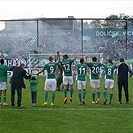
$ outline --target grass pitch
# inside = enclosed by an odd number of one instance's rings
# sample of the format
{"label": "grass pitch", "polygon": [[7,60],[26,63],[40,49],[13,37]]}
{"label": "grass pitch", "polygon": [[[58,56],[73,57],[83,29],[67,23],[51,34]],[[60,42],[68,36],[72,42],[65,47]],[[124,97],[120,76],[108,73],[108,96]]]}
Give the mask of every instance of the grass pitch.
{"label": "grass pitch", "polygon": [[[87,86],[86,105],[79,105],[78,92],[76,88],[76,84],[75,82],[74,87],[73,102],[67,101],[67,105],[63,103],[63,92],[61,91],[56,92],[55,106],[51,106],[51,92],[49,92],[48,102],[48,106],[42,106],[44,99],[44,86],[45,78],[40,76],[39,81],[38,90],[37,103],[37,107],[33,107],[31,103],[31,98],[29,86],[29,80],[25,81],[27,88],[23,90],[22,100],[23,108],[19,109],[16,107],[12,109],[10,106],[10,85],[8,84],[7,98],[7,102],[9,106],[5,107],[1,106],[0,109],[0,132],[3,133],[89,133],[132,133],[133,131],[133,78],[129,78],[129,95],[130,103],[125,105],[125,98],[123,90],[122,104],[120,105],[116,104],[117,100],[117,78],[115,79],[115,83],[113,100],[111,105],[103,105],[103,96],[104,80],[105,79],[101,78],[101,96],[100,103],[96,105],[91,105],[91,90],[89,85],[89,81],[88,79]],[[109,89],[107,95],[109,98]],[[16,104],[17,102],[17,95],[16,97]],[[69,96],[69,90],[68,92],[68,98]]]}

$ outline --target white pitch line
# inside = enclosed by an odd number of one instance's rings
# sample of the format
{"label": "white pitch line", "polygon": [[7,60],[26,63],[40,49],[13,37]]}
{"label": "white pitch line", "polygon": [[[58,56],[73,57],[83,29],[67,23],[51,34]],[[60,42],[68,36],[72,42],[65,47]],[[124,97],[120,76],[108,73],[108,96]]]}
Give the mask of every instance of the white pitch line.
{"label": "white pitch line", "polygon": [[92,111],[90,110],[97,111],[117,111],[115,110],[125,111],[123,110],[127,111],[130,110],[128,111],[133,110],[133,108],[55,108],[51,107],[53,108],[36,108],[30,109],[32,108],[28,109],[30,108],[19,108],[21,109],[15,108],[9,108],[11,109],[7,108],[9,109],[3,108],[5,109],[0,109],[0,111],[4,110],[4,111],[8,110],[6,111],[18,111],[16,110],[23,111],[29,111],[27,110],[32,111],[43,111],[41,110],[46,111],[44,110],[48,111],[46,110],[51,111],[62,111],[66,110],[71,111],[90,111],[88,110]]}

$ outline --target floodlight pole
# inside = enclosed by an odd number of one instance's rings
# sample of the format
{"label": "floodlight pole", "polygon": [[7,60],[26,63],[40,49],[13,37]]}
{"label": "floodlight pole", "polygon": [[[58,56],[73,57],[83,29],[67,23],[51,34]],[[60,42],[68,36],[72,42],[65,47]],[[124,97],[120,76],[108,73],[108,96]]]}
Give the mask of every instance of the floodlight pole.
{"label": "floodlight pole", "polygon": [[125,27],[124,29],[126,30],[126,60],[127,58],[127,46],[128,48],[127,43],[127,19],[124,21],[126,21],[125,24],[126,22]]}
{"label": "floodlight pole", "polygon": [[81,51],[83,54],[83,19],[81,19]]}
{"label": "floodlight pole", "polygon": [[[132,69],[133,67],[133,33],[132,35]],[[132,33],[133,31],[133,15],[132,17]]]}
{"label": "floodlight pole", "polygon": [[39,42],[39,26],[38,21],[40,20],[37,20],[37,50],[38,52]]}

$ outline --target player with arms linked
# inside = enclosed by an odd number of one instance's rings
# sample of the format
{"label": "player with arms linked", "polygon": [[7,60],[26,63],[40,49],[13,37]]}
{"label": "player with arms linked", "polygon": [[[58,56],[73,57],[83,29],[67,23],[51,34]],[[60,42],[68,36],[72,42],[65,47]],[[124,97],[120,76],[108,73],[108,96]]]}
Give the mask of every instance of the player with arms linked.
{"label": "player with arms linked", "polygon": [[[3,106],[1,105],[6,106],[7,106],[6,100],[6,96],[7,84],[7,70],[8,72],[10,68],[6,65],[4,63],[4,59],[0,59],[0,106]],[[3,104],[1,103],[2,95],[2,90],[4,92],[3,99]]]}
{"label": "player with arms linked", "polygon": [[109,86],[110,89],[110,99],[108,103],[111,104],[111,103],[113,96],[114,81],[114,70],[118,67],[116,67],[112,64],[112,60],[110,59],[108,59],[107,62],[107,64],[102,65],[104,66],[105,74],[105,78],[104,93],[104,104],[106,104],[107,100],[107,90]]}
{"label": "player with arms linked", "polygon": [[[66,104],[67,100],[67,85],[69,85],[70,91],[70,100],[72,103],[73,88],[73,82],[74,84],[73,79],[72,68],[72,64],[76,62],[76,54],[74,54],[74,59],[69,59],[68,55],[66,54],[64,55],[63,56],[63,61],[60,62],[61,67],[62,65],[63,71],[63,80],[64,90],[63,88],[64,92],[64,104]],[[59,55],[58,55],[59,57],[61,56]]]}
{"label": "player with arms linked", "polygon": [[43,106],[47,105],[48,93],[49,90],[53,91],[52,92],[52,99],[51,106],[55,105],[54,104],[55,99],[56,85],[57,85],[56,80],[56,67],[58,66],[58,62],[53,62],[53,57],[51,56],[48,57],[49,63],[45,64],[42,70],[40,70],[37,74],[37,75],[41,73],[45,70],[47,71],[46,79],[45,84],[45,89],[44,98],[44,102]]}
{"label": "player with arms linked", "polygon": [[[103,64],[98,62],[97,63],[97,58],[95,57],[92,58],[92,62],[87,62],[87,56],[84,56],[85,64],[87,64],[87,65],[90,69],[90,85],[92,89],[92,104],[98,104],[100,101],[100,68],[101,68]],[[95,93],[97,92],[98,99],[95,101]]]}
{"label": "player with arms linked", "polygon": [[[84,100],[86,96],[86,80],[87,66],[88,65],[84,64],[84,60],[82,57],[80,60],[80,64],[76,64],[77,72],[77,81],[78,95],[80,103],[80,105],[85,104],[85,101]],[[82,90],[83,92],[83,97],[82,94]]]}

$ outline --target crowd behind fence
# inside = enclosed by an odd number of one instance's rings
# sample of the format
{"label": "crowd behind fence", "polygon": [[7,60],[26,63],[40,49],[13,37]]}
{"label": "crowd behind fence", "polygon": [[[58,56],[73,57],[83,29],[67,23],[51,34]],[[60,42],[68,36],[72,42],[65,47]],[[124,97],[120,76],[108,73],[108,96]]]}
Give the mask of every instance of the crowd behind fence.
{"label": "crowd behind fence", "polygon": [[[58,50],[59,50],[63,53],[103,53],[104,60],[105,59],[110,58],[116,60],[117,60],[122,57],[124,58],[131,59],[133,58],[133,39],[132,20],[125,20],[130,22],[126,27],[128,28],[117,26],[119,27],[99,27],[101,28],[95,27],[91,27],[91,22],[92,24],[93,20],[87,20],[65,19],[44,19],[42,20],[38,19],[36,20],[16,20],[0,21],[6,25],[4,29],[0,30],[0,56],[6,58],[28,58],[29,53],[42,53],[40,54],[54,53]],[[114,24],[117,21],[124,21],[122,20],[114,20]],[[85,26],[87,22],[88,26]],[[126,24],[125,21],[122,23]]]}

